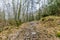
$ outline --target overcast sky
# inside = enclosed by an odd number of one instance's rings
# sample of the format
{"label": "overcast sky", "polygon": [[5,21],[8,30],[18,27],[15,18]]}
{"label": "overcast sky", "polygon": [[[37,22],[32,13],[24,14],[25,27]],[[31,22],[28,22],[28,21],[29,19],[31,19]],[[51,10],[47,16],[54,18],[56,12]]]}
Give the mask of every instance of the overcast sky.
{"label": "overcast sky", "polygon": [[[0,9],[3,8],[4,4],[3,6],[3,0],[0,0]],[[10,3],[10,6],[12,1],[13,0],[4,0],[6,4]],[[44,0],[41,0],[40,5],[41,8],[42,4],[43,2],[44,4]],[[37,4],[36,6],[38,10],[39,6],[39,5]],[[45,0],[45,1],[46,5],[47,3],[46,4],[47,0]],[[15,2],[16,2],[16,1],[15,0]]]}
{"label": "overcast sky", "polygon": [[[11,3],[12,3],[12,0],[0,0],[0,9],[3,10],[3,7],[6,13],[5,14],[6,15],[6,19],[8,17],[8,13],[7,12],[8,10],[7,10],[6,6],[4,5],[4,2],[8,5],[8,8],[9,8],[9,12],[11,12],[10,14],[12,15],[12,4]],[[47,4],[47,0],[42,0],[40,1],[40,8],[42,6],[42,3],[44,3],[44,1],[45,1],[45,4]],[[36,6],[37,11],[39,9],[39,5],[38,4]],[[15,3],[17,3],[17,0],[15,0]],[[8,5],[8,3],[10,4]],[[19,2],[19,0],[18,1]],[[5,1],[3,2],[3,1]],[[35,0],[36,1],[36,0]]]}

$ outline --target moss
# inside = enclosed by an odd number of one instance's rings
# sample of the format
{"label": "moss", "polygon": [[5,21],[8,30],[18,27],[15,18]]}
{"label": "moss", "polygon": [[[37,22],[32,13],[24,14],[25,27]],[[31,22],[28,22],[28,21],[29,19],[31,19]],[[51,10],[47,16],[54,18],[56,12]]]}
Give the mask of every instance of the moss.
{"label": "moss", "polygon": [[57,31],[56,34],[57,37],[60,37],[60,31]]}

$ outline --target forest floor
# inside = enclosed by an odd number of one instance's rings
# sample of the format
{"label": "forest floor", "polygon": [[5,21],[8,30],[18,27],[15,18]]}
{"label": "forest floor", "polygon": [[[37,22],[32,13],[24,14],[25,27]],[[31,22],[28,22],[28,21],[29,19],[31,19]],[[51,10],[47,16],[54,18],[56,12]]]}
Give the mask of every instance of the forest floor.
{"label": "forest floor", "polygon": [[[49,16],[47,17],[42,18],[38,21],[35,21],[24,23],[18,27],[11,28],[14,26],[9,27],[11,26],[7,27],[9,26],[7,26],[4,31],[0,32],[0,40],[60,40],[60,17],[54,16]],[[8,28],[8,29],[7,30],[7,28]]]}

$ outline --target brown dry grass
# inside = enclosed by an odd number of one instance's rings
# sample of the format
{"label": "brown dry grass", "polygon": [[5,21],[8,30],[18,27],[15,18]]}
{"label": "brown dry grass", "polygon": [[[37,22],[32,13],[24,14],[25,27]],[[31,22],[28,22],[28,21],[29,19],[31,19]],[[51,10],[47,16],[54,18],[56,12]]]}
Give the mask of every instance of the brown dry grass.
{"label": "brown dry grass", "polygon": [[[16,33],[17,31],[19,33],[20,30],[22,32],[18,35],[22,37],[22,36],[26,31],[25,30],[30,28],[32,25],[32,28],[35,28],[36,32],[38,32],[40,34],[39,37],[40,39],[38,40],[60,40],[60,38],[56,36],[58,33],[56,33],[60,31],[60,17],[54,16],[49,16],[47,17],[41,18],[41,20],[37,21],[35,21],[24,23],[21,25],[19,26],[21,27],[16,27],[12,28],[12,27],[7,30],[4,30],[4,31],[0,33],[0,40],[8,40],[10,34],[12,34],[12,35]],[[18,38],[16,38],[16,40],[20,39]],[[19,40],[24,40],[22,38]],[[22,34],[22,35],[21,36],[21,34]]]}

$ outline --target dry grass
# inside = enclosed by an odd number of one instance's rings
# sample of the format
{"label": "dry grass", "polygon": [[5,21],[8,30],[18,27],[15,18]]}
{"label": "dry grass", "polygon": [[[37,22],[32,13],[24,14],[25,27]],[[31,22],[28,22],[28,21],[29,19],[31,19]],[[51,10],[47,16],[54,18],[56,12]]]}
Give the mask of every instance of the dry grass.
{"label": "dry grass", "polygon": [[[14,26],[10,26],[10,27],[4,28],[4,31],[3,31],[0,33],[0,40],[2,39],[2,40],[8,40],[10,34],[11,35],[12,34],[13,37],[15,37],[17,35],[16,33],[20,33],[18,38],[16,37],[16,40],[18,40],[20,38],[20,35],[22,38],[20,40],[22,39],[23,40],[23,38],[22,35],[24,35],[27,29],[31,29],[34,28],[34,30],[36,30],[37,34],[39,33],[40,35],[39,36],[40,39],[39,40],[60,40],[59,36],[60,36],[60,17],[57,17],[57,16],[48,16],[48,17],[41,18],[41,20],[38,21],[32,21],[32,22],[23,23],[22,25],[20,25],[20,27],[14,27]],[[15,36],[13,34],[16,34]],[[22,32],[20,33],[20,31]],[[56,36],[56,35],[58,35]],[[13,40],[13,39],[11,38]],[[32,26],[32,27],[31,27]],[[8,29],[7,28],[8,28]],[[7,30],[6,29],[7,29]],[[8,37],[8,38],[7,38]]]}

